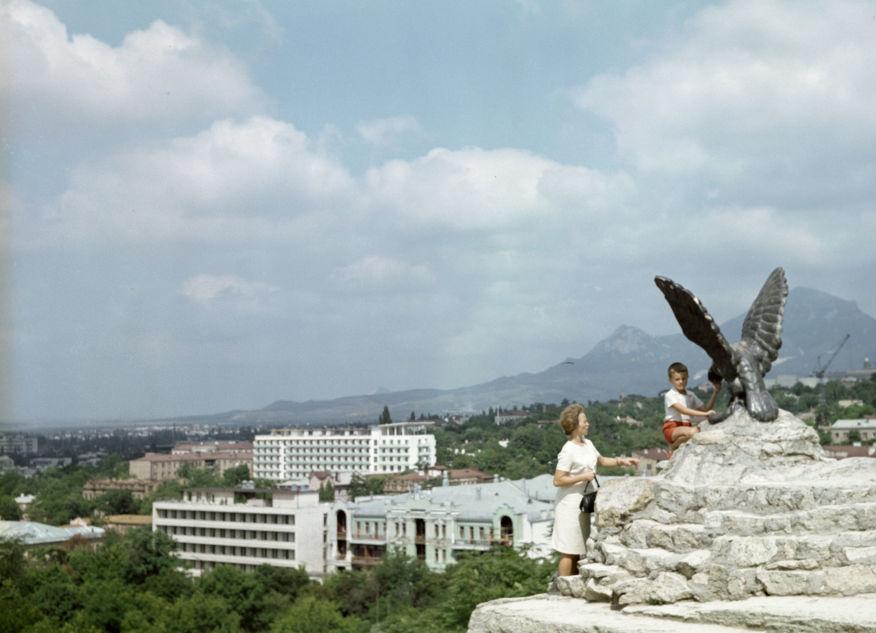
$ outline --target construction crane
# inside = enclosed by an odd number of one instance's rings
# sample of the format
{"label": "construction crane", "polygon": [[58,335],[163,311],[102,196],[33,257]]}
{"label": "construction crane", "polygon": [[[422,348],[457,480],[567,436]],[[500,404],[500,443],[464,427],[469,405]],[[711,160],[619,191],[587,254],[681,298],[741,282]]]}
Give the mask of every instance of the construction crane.
{"label": "construction crane", "polygon": [[820,379],[823,378],[826,371],[839,352],[850,337],[850,334],[846,334],[842,341],[824,365],[821,364],[821,356],[818,357],[816,367],[813,373],[814,376]]}

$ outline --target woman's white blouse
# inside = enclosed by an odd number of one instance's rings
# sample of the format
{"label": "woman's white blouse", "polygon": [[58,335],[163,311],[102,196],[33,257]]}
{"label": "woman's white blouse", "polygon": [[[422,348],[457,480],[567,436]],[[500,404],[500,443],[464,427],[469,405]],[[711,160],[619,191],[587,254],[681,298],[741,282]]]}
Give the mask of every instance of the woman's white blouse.
{"label": "woman's white blouse", "polygon": [[[559,453],[556,470],[568,472],[572,475],[577,475],[589,470],[596,472],[597,462],[600,454],[591,441],[585,438],[582,445],[567,441]],[[573,485],[557,487],[557,502],[570,495],[577,496],[576,506],[580,501],[580,497],[587,487],[588,482],[579,482]]]}

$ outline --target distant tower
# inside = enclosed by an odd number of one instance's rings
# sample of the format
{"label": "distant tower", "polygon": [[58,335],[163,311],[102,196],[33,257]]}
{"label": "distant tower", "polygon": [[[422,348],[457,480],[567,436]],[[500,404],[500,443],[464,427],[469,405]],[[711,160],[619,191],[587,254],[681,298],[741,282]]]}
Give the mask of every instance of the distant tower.
{"label": "distant tower", "polygon": [[863,369],[867,370],[872,369],[871,364],[869,357],[865,357],[864,362]]}

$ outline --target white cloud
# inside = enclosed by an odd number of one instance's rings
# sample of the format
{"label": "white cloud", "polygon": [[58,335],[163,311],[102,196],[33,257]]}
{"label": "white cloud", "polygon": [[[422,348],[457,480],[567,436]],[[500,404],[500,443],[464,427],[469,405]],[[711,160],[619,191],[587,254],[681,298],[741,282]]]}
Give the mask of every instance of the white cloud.
{"label": "white cloud", "polygon": [[369,143],[379,146],[391,145],[398,138],[406,134],[421,132],[420,126],[416,119],[409,115],[405,115],[358,123],[356,128],[361,137]]}
{"label": "white cloud", "polygon": [[156,240],[225,242],[259,238],[271,241],[307,237],[307,233],[334,220],[324,210],[346,205],[353,197],[354,183],[344,168],[334,160],[313,150],[307,137],[291,125],[264,117],[256,117],[240,124],[223,119],[197,135],[120,151],[109,158],[74,169],[68,190],[47,206],[30,227],[30,240],[37,242],[100,242],[120,240],[151,243]]}
{"label": "white cloud", "polygon": [[807,196],[831,183],[872,191],[872,179],[849,173],[848,165],[876,142],[876,121],[870,105],[876,101],[876,40],[873,36],[872,2],[812,3],[751,0],[741,0],[703,10],[688,23],[681,39],[673,39],[651,60],[620,75],[600,75],[576,92],[575,103],[610,119],[616,130],[619,150],[641,169],[681,174],[698,173],[714,178],[725,187],[754,188],[759,195],[793,194],[793,189],[806,191]]}
{"label": "white cloud", "polygon": [[213,117],[252,111],[262,103],[263,97],[251,82],[243,65],[227,52],[158,19],[147,29],[129,33],[118,48],[111,46],[87,34],[68,35],[67,29],[50,10],[25,0],[11,0],[0,5],[0,31],[8,33],[11,71],[0,87],[12,104],[17,123],[30,123],[38,127],[65,127],[68,133],[79,133],[99,121],[102,128],[133,122]]}
{"label": "white cloud", "polygon": [[189,278],[183,282],[180,289],[181,295],[204,307],[210,306],[218,302],[251,308],[258,306],[261,299],[279,289],[265,283],[248,281],[236,275],[216,275],[202,274]]}
{"label": "white cloud", "polygon": [[366,180],[371,203],[377,208],[390,210],[403,224],[424,225],[442,225],[461,230],[506,228],[525,220],[542,219],[556,210],[551,197],[574,197],[579,201],[594,200],[599,207],[605,199],[615,197],[607,190],[617,187],[624,189],[630,187],[627,181],[613,181],[593,171],[566,167],[555,162],[522,150],[509,149],[489,150],[470,148],[455,151],[437,147],[414,161],[393,160],[368,171]]}

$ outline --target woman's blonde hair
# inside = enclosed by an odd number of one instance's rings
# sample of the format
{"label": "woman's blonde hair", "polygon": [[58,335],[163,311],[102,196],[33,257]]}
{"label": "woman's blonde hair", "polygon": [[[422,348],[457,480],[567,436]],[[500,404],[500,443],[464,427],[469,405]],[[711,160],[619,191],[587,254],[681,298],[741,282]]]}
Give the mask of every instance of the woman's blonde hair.
{"label": "woman's blonde hair", "polygon": [[579,422],[579,415],[584,412],[584,407],[579,404],[573,404],[566,407],[562,412],[560,418],[560,425],[566,435],[571,437],[571,435],[577,427]]}

